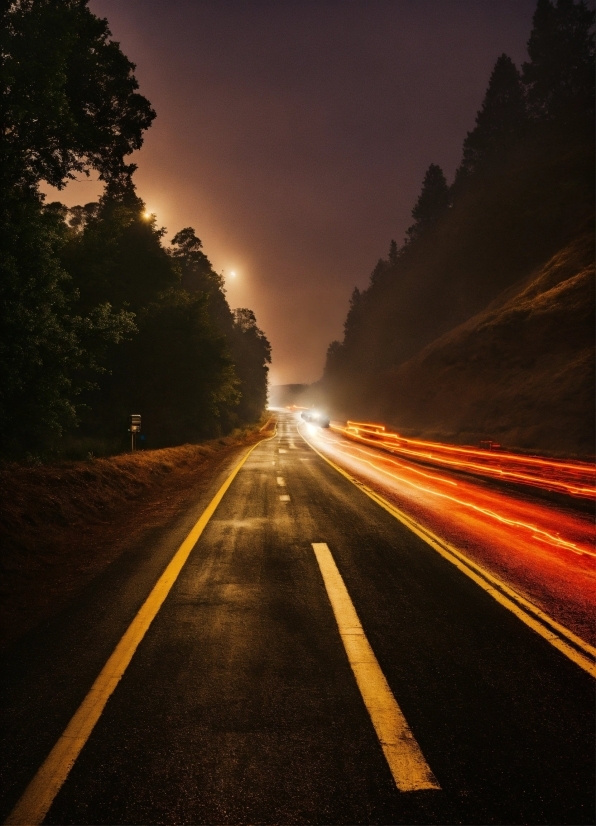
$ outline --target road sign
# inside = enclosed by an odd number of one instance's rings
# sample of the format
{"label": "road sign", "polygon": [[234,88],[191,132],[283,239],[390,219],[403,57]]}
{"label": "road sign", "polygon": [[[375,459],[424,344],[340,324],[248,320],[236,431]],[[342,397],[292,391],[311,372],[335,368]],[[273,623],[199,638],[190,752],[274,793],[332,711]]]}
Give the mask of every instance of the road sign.
{"label": "road sign", "polygon": [[135,438],[138,433],[140,433],[141,427],[141,414],[130,414],[130,424],[129,431],[131,434],[131,451],[135,451]]}

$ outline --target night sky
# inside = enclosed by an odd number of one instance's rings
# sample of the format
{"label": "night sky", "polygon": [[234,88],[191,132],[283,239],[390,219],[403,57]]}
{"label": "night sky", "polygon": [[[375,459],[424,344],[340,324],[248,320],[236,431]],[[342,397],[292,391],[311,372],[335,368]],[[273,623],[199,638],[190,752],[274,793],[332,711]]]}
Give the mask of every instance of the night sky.
{"label": "night sky", "polygon": [[[141,89],[158,113],[135,160],[139,167],[135,179],[139,193],[171,236],[184,226],[194,226],[216,270],[224,272],[230,306],[250,306],[273,346],[272,383],[311,382],[321,375],[328,343],[340,337],[352,287],[364,287],[378,258],[386,255],[392,237],[401,243],[428,164],[439,163],[451,182],[466,132],[473,127],[495,59],[504,51],[519,65],[524,61],[535,0],[258,0],[90,0],[91,11],[108,18],[113,35],[136,66]],[[95,200],[100,190],[93,181],[73,184],[57,196],[69,205]]]}

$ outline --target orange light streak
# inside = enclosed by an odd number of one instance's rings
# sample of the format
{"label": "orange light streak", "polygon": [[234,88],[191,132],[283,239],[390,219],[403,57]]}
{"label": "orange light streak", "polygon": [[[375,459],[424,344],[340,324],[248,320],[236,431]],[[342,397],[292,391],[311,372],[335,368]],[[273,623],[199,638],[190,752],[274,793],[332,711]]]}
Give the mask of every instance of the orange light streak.
{"label": "orange light streak", "polygon": [[[382,443],[386,440],[392,447],[402,439],[396,434],[385,434],[380,424],[374,433],[370,431],[354,438],[343,432],[346,428],[308,431],[308,440],[359,483],[372,488],[414,522],[452,545],[564,626],[572,628],[581,638],[596,643],[596,634],[593,619],[596,608],[596,573],[593,520],[585,513],[561,504],[521,496],[514,490],[480,482],[480,475],[455,476],[456,464],[432,465],[418,457],[387,450]],[[450,453],[443,458],[456,458]]]}
{"label": "orange light streak", "polygon": [[[470,509],[502,524],[530,532],[532,537],[562,549],[581,555],[596,557],[595,553],[585,548],[580,548],[577,543],[569,541],[540,528],[530,523],[508,518],[496,512],[460,498],[455,497],[432,488],[422,486],[413,481],[384,469],[379,462],[379,457],[361,448],[349,447],[353,451],[357,451],[373,457],[377,461],[371,461],[364,459],[358,460],[364,464],[402,484],[407,485],[432,496],[447,500],[464,508]],[[349,455],[347,450],[336,441],[338,451]],[[398,464],[392,460],[383,456],[383,462],[391,464]],[[439,481],[448,481],[441,478]]]}
{"label": "orange light streak", "polygon": [[333,430],[351,439],[391,453],[432,464],[504,481],[522,484],[584,498],[596,498],[596,468],[588,463],[551,460],[539,457],[530,457],[506,452],[492,453],[476,449],[403,438],[399,434],[386,432],[383,425],[363,423],[348,421],[347,426],[343,427],[335,423],[330,426]]}

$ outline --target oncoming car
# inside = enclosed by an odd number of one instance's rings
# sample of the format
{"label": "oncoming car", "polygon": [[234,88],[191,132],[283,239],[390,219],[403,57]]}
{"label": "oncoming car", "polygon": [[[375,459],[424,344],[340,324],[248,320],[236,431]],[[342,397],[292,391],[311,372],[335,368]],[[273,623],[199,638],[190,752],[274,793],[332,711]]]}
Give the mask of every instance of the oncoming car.
{"label": "oncoming car", "polygon": [[321,412],[315,409],[311,409],[301,412],[301,418],[306,422],[326,428],[330,426],[330,418]]}

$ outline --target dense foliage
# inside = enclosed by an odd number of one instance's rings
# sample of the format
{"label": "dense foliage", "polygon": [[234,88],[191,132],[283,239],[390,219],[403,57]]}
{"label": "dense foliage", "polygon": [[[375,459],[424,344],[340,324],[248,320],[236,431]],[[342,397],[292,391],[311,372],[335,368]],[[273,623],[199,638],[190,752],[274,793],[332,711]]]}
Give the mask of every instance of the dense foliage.
{"label": "dense foliage", "polygon": [[367,289],[352,294],[343,340],[329,346],[323,385],[335,408],[354,413],[354,399],[365,399],[379,383],[379,377],[413,357],[422,348],[473,315],[572,240],[592,229],[594,217],[594,14],[583,2],[538,0],[528,47],[529,60],[519,70],[507,55],[501,55],[496,62],[475,126],[464,141],[461,164],[450,187],[438,165],[431,164],[424,178],[422,192],[412,212],[414,220],[400,249],[392,240],[387,259],[381,259],[374,268]]}
{"label": "dense foliage", "polygon": [[[90,13],[86,0],[21,0],[2,3],[2,110],[4,127],[0,152],[0,270],[0,426],[3,456],[43,455],[72,448],[74,437],[100,451],[117,450],[125,438],[128,414],[141,412],[149,446],[174,444],[224,432],[259,417],[266,402],[269,345],[250,310],[230,311],[220,276],[215,273],[191,227],[178,232],[168,249],[153,216],[148,216],[131,180],[135,167],[125,157],[142,145],[143,134],[156,116],[147,100],[139,93],[133,65],[110,38],[107,22]],[[61,189],[75,174],[87,174],[94,169],[106,185],[101,201],[68,210],[59,203],[45,204],[38,187],[43,181]]]}

